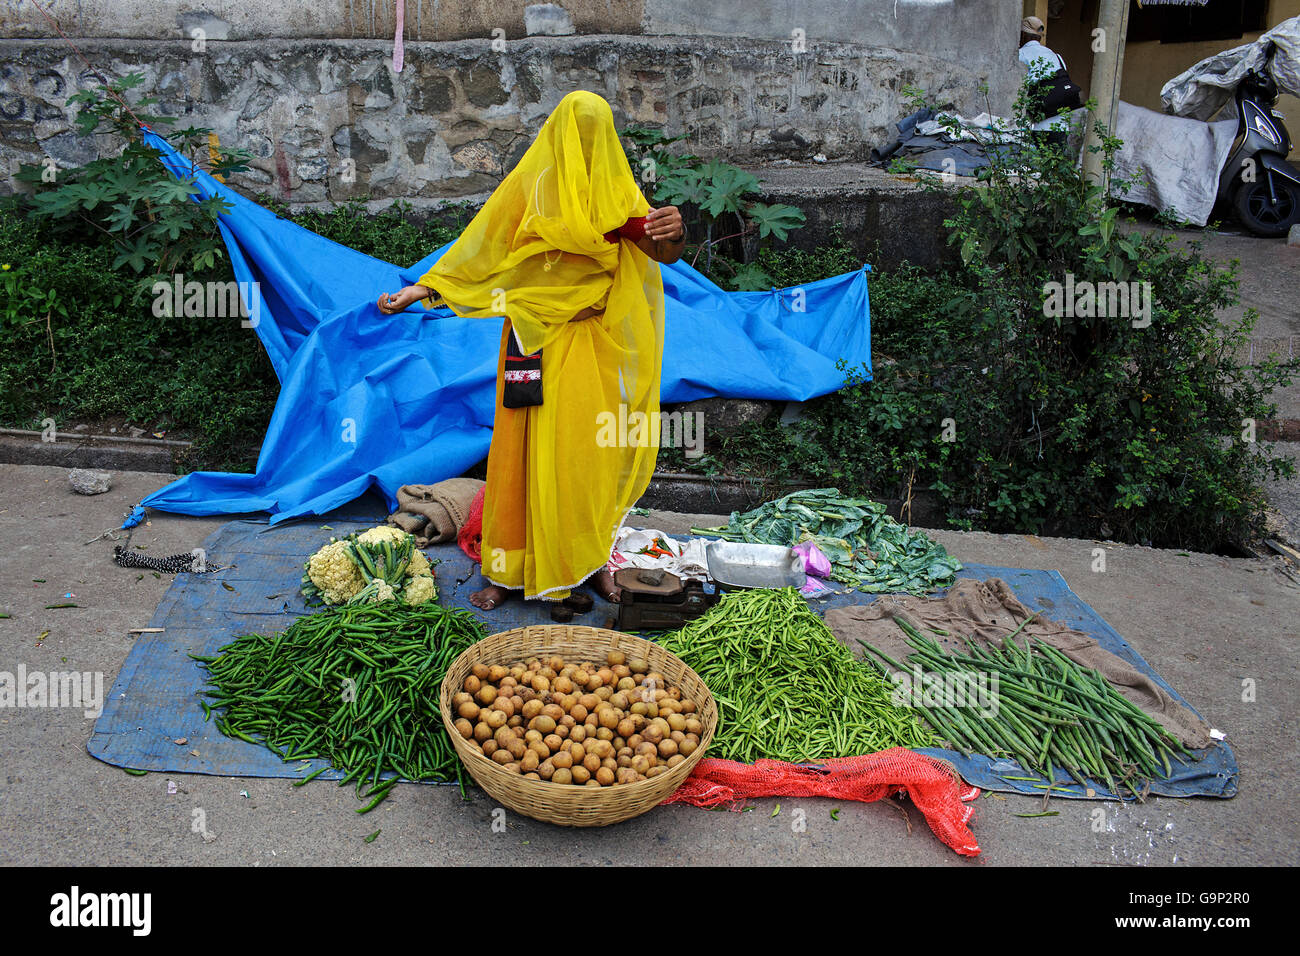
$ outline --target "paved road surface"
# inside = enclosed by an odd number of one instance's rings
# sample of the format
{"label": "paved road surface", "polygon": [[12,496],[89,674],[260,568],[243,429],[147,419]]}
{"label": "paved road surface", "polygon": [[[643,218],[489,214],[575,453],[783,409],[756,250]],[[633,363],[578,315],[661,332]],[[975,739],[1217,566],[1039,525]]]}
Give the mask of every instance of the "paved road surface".
{"label": "paved road surface", "polygon": [[[618,864],[864,864],[971,865],[937,842],[915,810],[910,811],[911,834],[901,812],[888,804],[844,805],[836,822],[828,800],[783,800],[780,816],[770,817],[775,800],[757,801],[754,812],[735,814],[680,807],[660,808],[624,825],[597,831],[572,831],[508,814],[505,832],[492,831],[494,802],[477,792],[466,803],[453,788],[401,784],[380,809],[360,818],[352,791],[321,784],[295,790],[290,781],[158,774],[136,777],[94,759],[84,749],[93,723],[76,710],[5,710],[0,711],[0,863],[83,864],[240,865],[397,863]],[[991,794],[980,799],[973,825],[986,864],[1133,865],[1300,864],[1300,825],[1291,809],[1296,801],[1297,650],[1300,646],[1300,590],[1265,561],[1107,545],[1107,572],[1091,572],[1093,541],[938,531],[937,536],[958,558],[998,565],[1059,569],[1073,589],[1121,632],[1214,726],[1227,732],[1241,763],[1240,794],[1230,801],[1154,799],[1142,806],[1060,801],[1060,817],[1025,819],[1012,814],[1037,810],[1038,798]],[[120,523],[122,512],[165,480],[154,474],[117,473],[113,491],[91,499],[72,494],[59,467],[0,465],[0,611],[13,616],[0,621],[0,669],[102,671],[107,690],[133,643],[128,628],[145,626],[170,580],[115,567],[108,541],[84,546],[86,539]],[[134,538],[156,556],[190,549],[220,524],[220,520],[157,515]],[[671,532],[717,516],[653,514],[648,522]],[[205,811],[211,843],[190,829],[194,808]],[[44,610],[71,589],[79,609]],[[791,830],[796,806],[806,811],[806,832]],[[1255,680],[1256,700],[1243,702],[1243,679]],[[378,840],[367,845],[362,838],[382,827]],[[168,778],[178,783],[179,793],[167,795]],[[1093,810],[1105,811],[1095,830]]]}

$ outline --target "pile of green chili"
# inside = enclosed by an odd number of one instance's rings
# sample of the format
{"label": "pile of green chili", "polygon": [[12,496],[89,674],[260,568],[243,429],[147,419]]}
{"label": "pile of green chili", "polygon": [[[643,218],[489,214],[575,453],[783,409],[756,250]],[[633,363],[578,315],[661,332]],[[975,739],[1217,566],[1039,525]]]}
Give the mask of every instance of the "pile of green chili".
{"label": "pile of green chili", "polygon": [[872,753],[895,746],[912,747],[932,745],[935,741],[914,711],[891,704],[891,686],[875,669],[862,666],[793,588],[731,593],[704,615],[679,630],[662,636],[658,642],[688,664],[708,686],[718,705],[719,722],[709,755],[750,763],[762,757],[798,763]]}
{"label": "pile of green chili", "polygon": [[[285,760],[323,759],[346,775],[339,785],[355,781],[358,795],[371,802],[357,812],[366,813],[384,799],[397,780],[459,781],[463,790],[461,767],[442,724],[439,706],[440,686],[448,665],[465,649],[486,635],[474,614],[430,604],[411,607],[395,602],[342,606],[299,618],[282,633],[271,636],[251,634],[238,639],[210,657],[190,655],[210,672],[204,717],[214,717],[222,734],[269,747]],[[297,785],[324,773],[324,767]]]}
{"label": "pile of green chili", "polygon": [[1013,640],[1031,617],[997,647],[965,640],[966,654],[951,652],[904,621],[896,620],[914,651],[902,664],[866,642],[858,642],[897,673],[917,672],[948,679],[947,686],[970,686],[969,675],[982,675],[993,690],[989,701],[964,700],[966,706],[926,705],[912,700],[913,705],[952,747],[965,752],[1012,757],[1025,769],[1042,773],[1049,788],[1059,767],[1086,789],[1088,776],[1118,794],[1121,784],[1137,796],[1150,779],[1171,774],[1174,753],[1192,757],[1176,738],[1124,696],[1096,670],[1084,668],[1053,647],[1037,639],[1020,644]]}

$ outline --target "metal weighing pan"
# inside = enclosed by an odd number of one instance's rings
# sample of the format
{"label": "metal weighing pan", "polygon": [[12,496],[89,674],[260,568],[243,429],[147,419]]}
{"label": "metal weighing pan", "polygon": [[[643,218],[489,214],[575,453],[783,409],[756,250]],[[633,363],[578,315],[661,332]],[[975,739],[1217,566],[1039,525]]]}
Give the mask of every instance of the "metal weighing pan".
{"label": "metal weighing pan", "polygon": [[807,580],[802,558],[791,548],[774,545],[719,541],[711,541],[705,547],[709,576],[720,585],[729,588],[780,588],[789,586],[802,587]]}

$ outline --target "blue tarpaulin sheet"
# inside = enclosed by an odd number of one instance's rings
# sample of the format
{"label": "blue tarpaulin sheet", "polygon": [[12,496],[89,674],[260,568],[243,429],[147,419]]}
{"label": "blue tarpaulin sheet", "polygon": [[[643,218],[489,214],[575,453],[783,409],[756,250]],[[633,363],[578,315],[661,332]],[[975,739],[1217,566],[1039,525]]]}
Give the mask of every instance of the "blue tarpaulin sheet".
{"label": "blue tarpaulin sheet", "polygon": [[[334,515],[321,519],[270,525],[265,521],[237,520],[224,525],[203,542],[208,562],[218,566],[233,564],[235,569],[205,574],[179,574],[154,613],[150,626],[163,628],[162,633],[140,635],[106,699],[87,746],[92,755],[111,764],[142,770],[259,777],[302,777],[321,767],[320,761],[285,764],[267,748],[223,736],[205,719],[199,702],[206,672],[186,655],[210,655],[242,634],[279,632],[308,610],[298,589],[305,558],[333,536],[371,527],[383,519],[378,508],[371,514]],[[1058,572],[964,564],[963,576],[1004,579],[1023,603],[1096,638],[1103,647],[1124,658],[1183,701],[1118,633],[1072,591]],[[1219,742],[1194,764],[1176,766],[1173,778],[1153,783],[1152,792],[1163,796],[1234,796],[1238,771],[1231,749]],[[431,559],[438,559],[439,602],[447,606],[471,609],[469,594],[481,585],[477,567],[453,543],[426,549]],[[968,782],[986,789],[1042,794],[1027,783],[1003,780],[1000,775],[1023,776],[1016,764],[939,749],[923,751],[953,763]],[[513,601],[479,617],[491,633],[529,624],[549,623],[549,607],[542,602]],[[848,593],[813,602],[817,610],[873,600],[870,595]],[[604,627],[612,607],[597,597],[594,610],[574,621]],[[331,770],[322,776],[336,779],[342,775]]]}
{"label": "blue tarpaulin sheet", "polygon": [[[125,526],[139,522],[144,507],[196,516],[269,511],[272,523],[299,516],[319,515],[377,489],[395,510],[397,488],[407,483],[429,483],[460,475],[486,457],[491,437],[501,319],[460,319],[445,309],[426,311],[419,305],[398,316],[382,315],[375,304],[380,295],[413,283],[444,253],[446,246],[406,269],[337,244],[272,213],[207,175],[146,128],[145,138],[177,176],[194,176],[200,198],[220,197],[234,207],[218,221],[249,316],[282,385],[254,474],[195,472],[145,497]],[[871,368],[867,267],[793,289],[727,293],[685,263],[661,266],[665,292],[665,342],[661,397],[666,404],[716,397],[803,401],[835,390],[845,383],[837,362]]]}

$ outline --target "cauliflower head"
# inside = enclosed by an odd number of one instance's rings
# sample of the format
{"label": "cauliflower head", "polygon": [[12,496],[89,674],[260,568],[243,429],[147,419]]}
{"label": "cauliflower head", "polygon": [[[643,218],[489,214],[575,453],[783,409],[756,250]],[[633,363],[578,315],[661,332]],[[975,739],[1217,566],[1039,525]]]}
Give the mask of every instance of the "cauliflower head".
{"label": "cauliflower head", "polygon": [[370,582],[376,586],[377,590],[371,597],[369,603],[379,603],[387,601],[392,601],[396,599],[396,592],[394,588],[386,582],[379,578],[373,578]]}
{"label": "cauliflower head", "polygon": [[432,568],[430,562],[423,552],[415,548],[412,552],[408,567],[408,574],[412,576],[432,576]]}
{"label": "cauliflower head", "polygon": [[311,556],[308,563],[307,572],[312,582],[321,592],[321,596],[327,604],[344,604],[366,585],[362,574],[347,554],[345,542],[334,541],[323,547]]}
{"label": "cauliflower head", "polygon": [[358,534],[356,540],[363,544],[378,544],[387,541],[397,544],[407,537],[407,533],[399,528],[387,525],[382,525],[367,530]]}
{"label": "cauliflower head", "polygon": [[436,598],[436,590],[433,578],[426,575],[418,575],[408,580],[403,590],[403,599],[407,605],[418,605],[426,603]]}

